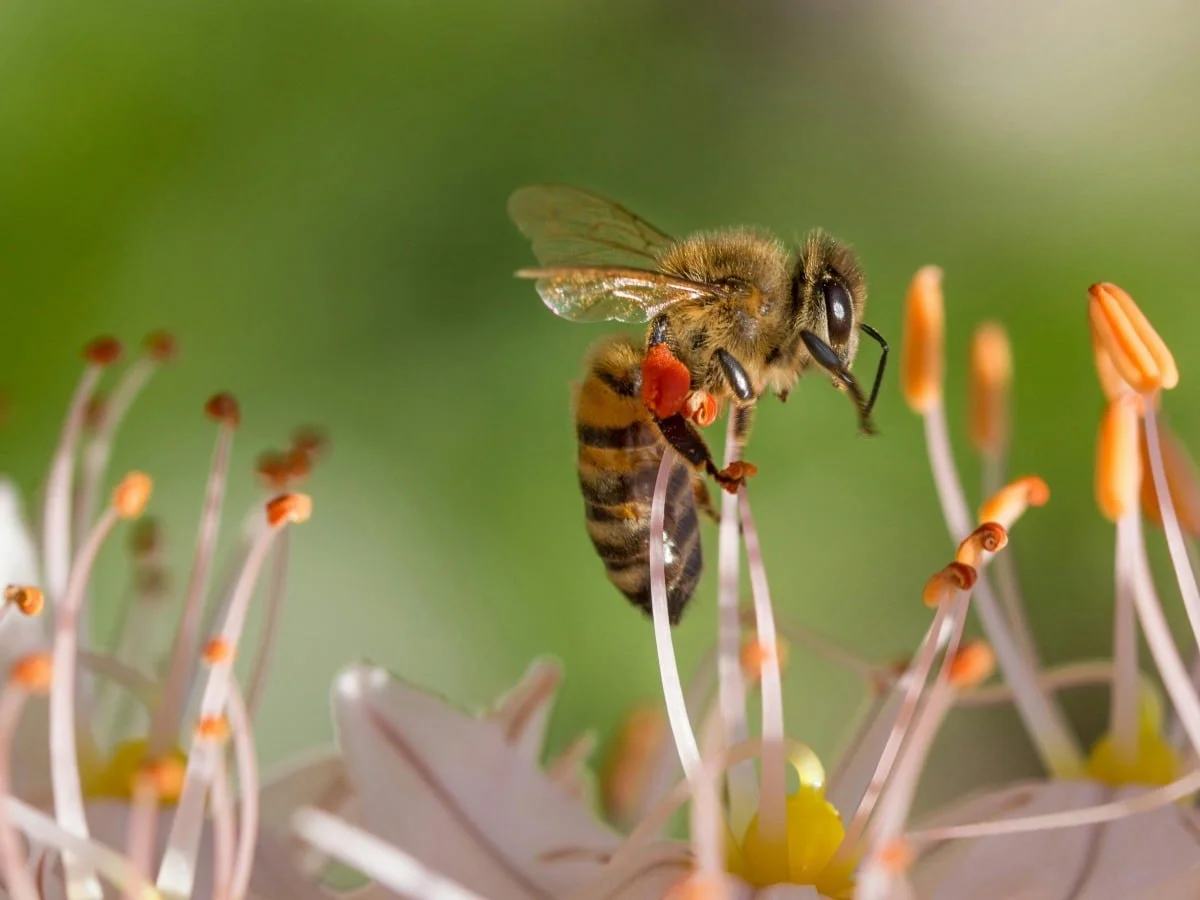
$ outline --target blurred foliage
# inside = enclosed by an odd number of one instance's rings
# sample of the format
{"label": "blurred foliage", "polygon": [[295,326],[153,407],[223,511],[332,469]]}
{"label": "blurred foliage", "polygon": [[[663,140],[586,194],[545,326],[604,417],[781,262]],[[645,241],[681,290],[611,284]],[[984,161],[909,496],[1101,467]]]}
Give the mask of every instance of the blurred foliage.
{"label": "blurred foliage", "polygon": [[[1191,9],[1024,2],[971,12],[932,0],[908,4],[611,2],[412,3],[400,0],[20,3],[0,8],[0,294],[8,340],[0,371],[14,408],[2,440],[4,470],[35,492],[71,389],[78,346],[110,330],[130,340],[163,325],[181,336],[181,361],[155,381],[120,436],[115,465],[152,471],[182,584],[212,435],[199,407],[212,390],[233,388],[245,405],[226,535],[256,494],[252,457],[309,420],[329,428],[335,452],[311,483],[317,514],[294,538],[292,587],[259,740],[268,759],[329,737],[329,682],[340,663],[365,656],[470,706],[499,693],[537,653],[558,655],[568,668],[553,740],[593,726],[606,736],[632,701],[658,693],[650,628],[605,581],[584,533],[574,476],[569,390],[585,348],[604,331],[556,320],[511,273],[532,257],[505,215],[506,194],[527,181],[566,180],[609,194],[673,233],[743,222],[769,227],[789,239],[818,224],[855,243],[870,278],[869,320],[898,346],[902,290],[918,265],[935,261],[947,271],[949,404],[960,445],[966,339],[978,320],[999,318],[1014,334],[1018,431],[1013,467],[1045,476],[1055,497],[1013,535],[1040,644],[1048,660],[1107,652],[1112,531],[1093,510],[1090,473],[1100,396],[1091,371],[1083,289],[1100,278],[1125,284],[1173,343],[1185,379],[1166,407],[1185,440],[1200,435],[1191,379],[1200,311],[1189,298],[1200,193]],[[929,616],[918,600],[923,581],[950,553],[925,461],[920,424],[904,407],[892,377],[880,402],[878,439],[858,439],[848,403],[816,378],[784,405],[765,403],[748,456],[762,467],[753,489],[774,595],[781,610],[872,657],[910,653]],[[828,752],[849,724],[859,687],[821,663],[797,658],[788,677],[789,730]],[[960,771],[992,778],[1030,763],[1013,715],[966,713],[944,742]],[[684,667],[693,665],[713,639],[712,571],[679,634]],[[112,621],[121,598],[122,554],[111,550],[99,578],[98,627]],[[1101,703],[1071,707],[1093,735]],[[965,480],[977,483],[977,464],[959,447]]]}

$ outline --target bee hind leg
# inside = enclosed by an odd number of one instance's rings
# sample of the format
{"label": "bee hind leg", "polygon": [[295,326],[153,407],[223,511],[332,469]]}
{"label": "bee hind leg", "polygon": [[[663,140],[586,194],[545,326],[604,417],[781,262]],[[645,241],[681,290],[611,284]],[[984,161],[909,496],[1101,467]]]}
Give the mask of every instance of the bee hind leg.
{"label": "bee hind leg", "polygon": [[692,486],[696,506],[699,512],[714,523],[720,521],[720,514],[713,502],[706,483],[699,477],[694,477]]}

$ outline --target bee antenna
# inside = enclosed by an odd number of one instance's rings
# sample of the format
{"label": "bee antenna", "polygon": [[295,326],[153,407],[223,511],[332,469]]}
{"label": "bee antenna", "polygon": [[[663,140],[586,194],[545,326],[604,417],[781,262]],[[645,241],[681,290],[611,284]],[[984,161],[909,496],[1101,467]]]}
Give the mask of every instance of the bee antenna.
{"label": "bee antenna", "polygon": [[871,392],[864,411],[864,417],[869,417],[877,399],[886,367],[889,350],[888,343],[878,331],[866,323],[861,323],[858,328],[881,346],[881,354]]}

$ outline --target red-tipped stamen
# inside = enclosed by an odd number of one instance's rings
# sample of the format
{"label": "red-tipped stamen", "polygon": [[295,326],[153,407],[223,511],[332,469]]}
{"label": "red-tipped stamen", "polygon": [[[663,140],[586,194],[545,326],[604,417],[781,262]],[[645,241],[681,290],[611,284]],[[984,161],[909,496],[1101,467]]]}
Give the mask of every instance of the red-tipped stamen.
{"label": "red-tipped stamen", "polygon": [[739,492],[740,510],[755,612],[758,644],[765,650],[766,658],[761,670],[762,724],[763,754],[760,764],[761,779],[760,783],[759,832],[765,844],[787,843],[786,802],[786,760],[783,749],[784,722],[781,675],[778,644],[767,578],[756,527],[745,488]]}
{"label": "red-tipped stamen", "polygon": [[16,830],[9,818],[3,799],[12,794],[10,767],[13,742],[27,700],[32,692],[45,692],[52,680],[52,664],[46,654],[40,653],[17,662],[0,694],[0,874],[13,900],[39,900],[40,895],[31,873]]}
{"label": "red-tipped stamen", "polygon": [[289,536],[285,531],[277,541],[273,551],[266,595],[266,607],[259,645],[252,665],[247,694],[247,705],[252,718],[256,715],[260,706],[273,659],[278,636],[281,628],[282,614],[286,591],[289,560]]}
{"label": "red-tipped stamen", "polygon": [[93,521],[110,460],[114,436],[134,403],[158,367],[174,356],[173,341],[166,333],[157,333],[146,338],[143,354],[128,367],[108,398],[104,411],[83,452],[79,495],[76,511],[75,541],[82,541],[89,524]]}
{"label": "red-tipped stamen", "polygon": [[[85,814],[77,755],[75,698],[76,680],[75,668],[80,614],[92,568],[102,545],[121,517],[116,504],[128,505],[132,493],[142,493],[140,484],[132,487],[125,481],[114,493],[114,505],[104,512],[83,543],[71,569],[57,612],[53,648],[53,663],[55,675],[50,697],[50,760],[56,818],[64,830],[86,841],[89,835]],[[100,900],[102,892],[93,868],[66,851],[63,856],[64,872],[71,900]]]}
{"label": "red-tipped stamen", "polygon": [[1200,643],[1200,595],[1189,558],[1185,541],[1167,482],[1162,452],[1160,447],[1157,415],[1152,404],[1145,404],[1144,429],[1151,472],[1162,515],[1162,523],[1181,595],[1195,639]]}
{"label": "red-tipped stamen", "polygon": [[[740,565],[739,506],[736,495],[721,490],[721,516],[719,528],[718,563],[718,623],[717,646],[718,704],[725,731],[726,746],[731,746],[745,740],[748,735],[745,704],[746,688],[740,665]],[[743,834],[754,814],[758,802],[756,778],[753,764],[747,763],[733,767],[726,776],[730,824],[736,833]],[[736,435],[739,408],[731,407],[728,417],[724,459],[726,467],[740,460],[740,448]]]}
{"label": "red-tipped stamen", "polygon": [[[222,664],[208,668],[198,716],[201,724],[193,741],[188,761],[187,776],[157,880],[159,889],[187,896],[191,893],[196,871],[196,857],[203,825],[204,805],[219,756],[225,750],[205,729],[208,723],[222,721],[232,682],[232,665]],[[268,504],[268,521],[273,524],[255,539],[233,594],[219,637],[235,648],[239,644],[253,591],[265,558],[279,530],[291,518],[278,515],[278,504]]]}
{"label": "red-tipped stamen", "polygon": [[359,829],[336,817],[310,807],[302,809],[293,817],[293,826],[304,839],[336,859],[372,878],[382,886],[403,896],[423,898],[427,900],[483,900],[479,895],[430,871],[415,859],[367,832]]}
{"label": "red-tipped stamen", "polygon": [[234,432],[240,423],[240,410],[235,399],[230,394],[217,394],[206,404],[206,414],[220,424],[212,459],[196,541],[193,563],[184,596],[184,604],[170,657],[170,667],[164,683],[161,702],[152,719],[148,741],[148,753],[152,756],[160,756],[176,739],[187,698],[188,681],[192,666],[204,604],[210,579],[228,473],[229,459]]}
{"label": "red-tipped stamen", "polygon": [[106,366],[116,360],[112,353],[114,347],[119,357],[119,345],[110,339],[100,339],[84,350],[88,364],[73,394],[46,481],[43,518],[43,563],[45,570],[46,588],[53,602],[58,602],[63,595],[71,566],[71,511],[73,496],[74,459],[88,406]]}
{"label": "red-tipped stamen", "polygon": [[250,718],[243,698],[235,682],[229,695],[229,716],[240,797],[238,841],[231,882],[231,896],[236,900],[245,897],[248,891],[257,843],[259,815],[259,777]]}
{"label": "red-tipped stamen", "polygon": [[695,779],[700,763],[700,755],[684,697],[675,655],[668,611],[665,569],[664,521],[667,488],[672,466],[676,460],[675,452],[667,447],[658,471],[652,502],[649,530],[649,559],[652,613],[657,653],[667,712],[676,747],[685,776],[690,780]]}

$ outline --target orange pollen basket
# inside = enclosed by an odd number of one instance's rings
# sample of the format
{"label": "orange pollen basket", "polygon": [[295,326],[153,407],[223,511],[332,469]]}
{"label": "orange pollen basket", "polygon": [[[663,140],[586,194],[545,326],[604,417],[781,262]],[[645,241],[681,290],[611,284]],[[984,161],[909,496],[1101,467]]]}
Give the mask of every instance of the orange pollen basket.
{"label": "orange pollen basket", "polygon": [[663,419],[679,413],[683,408],[690,388],[691,376],[686,366],[676,358],[665,344],[657,344],[649,349],[642,366],[642,398],[645,405],[657,418]]}

